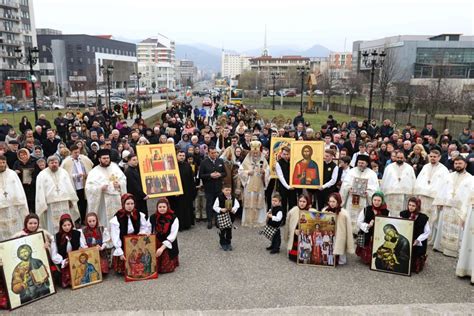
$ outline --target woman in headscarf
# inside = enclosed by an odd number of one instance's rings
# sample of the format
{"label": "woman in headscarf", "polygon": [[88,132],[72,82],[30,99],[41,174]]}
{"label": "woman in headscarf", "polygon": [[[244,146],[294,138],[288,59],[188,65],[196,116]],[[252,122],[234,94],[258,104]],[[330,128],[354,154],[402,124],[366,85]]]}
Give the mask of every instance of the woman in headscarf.
{"label": "woman in headscarf", "polygon": [[179,229],[179,220],[171,209],[168,200],[165,198],[160,198],[157,203],[156,212],[150,216],[148,224],[151,228],[151,233],[156,235],[157,249],[155,254],[157,258],[158,273],[168,273],[173,272],[179,265],[179,252],[177,236]]}
{"label": "woman in headscarf", "polygon": [[43,150],[41,146],[35,146],[32,153],[31,152],[31,157],[33,157],[35,159],[39,159],[44,158],[44,154]]}
{"label": "woman in headscarf", "polygon": [[79,249],[88,248],[84,236],[81,231],[74,229],[74,225],[71,216],[68,214],[64,214],[60,217],[59,230],[56,234],[52,243],[51,244],[51,260],[60,268],[61,276],[61,286],[65,288],[71,285],[71,278],[69,266],[68,253]]}
{"label": "woman in headscarf", "polygon": [[135,235],[140,234],[150,234],[150,227],[146,220],[145,215],[137,210],[135,206],[135,197],[131,194],[127,193],[122,195],[121,200],[122,207],[121,207],[110,221],[110,231],[112,243],[115,248],[112,253],[113,258],[112,265],[115,271],[120,274],[125,273],[125,262],[127,259],[122,248],[124,244],[124,236],[131,234]]}
{"label": "woman in headscarf", "polygon": [[426,253],[427,251],[427,240],[431,232],[429,223],[429,219],[427,215],[421,213],[421,200],[416,197],[411,197],[408,201],[407,210],[400,212],[400,217],[403,218],[409,219],[414,221],[413,240],[412,250],[411,267],[411,272],[418,273],[423,270],[424,265],[427,257]]}
{"label": "woman in headscarf", "polygon": [[53,240],[53,236],[47,231],[39,227],[39,216],[33,213],[30,213],[25,217],[24,222],[24,229],[16,233],[12,236],[12,238],[16,238],[20,237],[25,236],[39,232],[42,232],[45,240],[45,248],[49,251],[50,251],[50,247]]}
{"label": "woman in headscarf", "polygon": [[63,142],[59,142],[57,146],[57,150],[54,155],[56,155],[59,159],[59,164],[61,164],[64,158],[62,154],[62,149],[66,148],[67,150],[66,144]]}
{"label": "woman in headscarf", "polygon": [[370,264],[372,257],[372,240],[374,232],[374,224],[376,216],[389,216],[390,212],[387,208],[387,206],[385,202],[384,195],[381,191],[378,191],[373,194],[372,199],[371,198],[372,203],[363,209],[359,214],[357,221],[357,225],[360,230],[359,233],[361,239],[363,234],[364,241],[364,246],[358,245],[356,249],[356,253],[361,259],[365,264]]}
{"label": "woman in headscarf", "polygon": [[286,224],[284,230],[284,239],[287,243],[288,256],[290,260],[296,262],[297,260],[298,238],[299,232],[298,227],[298,223],[300,216],[300,211],[305,211],[316,212],[316,209],[310,208],[311,204],[311,201],[309,197],[305,195],[300,195],[297,202],[297,205],[292,208],[287,214],[286,219]]}
{"label": "woman in headscarf", "polygon": [[354,253],[354,243],[353,239],[352,230],[351,219],[349,214],[342,206],[342,199],[340,194],[336,192],[330,194],[328,201],[328,205],[323,211],[335,213],[336,215],[336,231],[335,236],[334,249],[333,254],[338,257],[338,261],[336,261],[340,266],[347,263],[346,253]]}
{"label": "woman in headscarf", "polygon": [[30,152],[25,148],[21,148],[17,153],[18,160],[13,164],[13,169],[18,175],[21,181],[27,200],[29,211],[31,213],[35,213],[35,195],[36,189],[35,184],[33,181],[33,173],[35,169],[35,159],[31,157]]}
{"label": "woman in headscarf", "polygon": [[88,247],[97,247],[100,252],[100,264],[103,275],[109,273],[109,264],[108,266],[109,258],[107,249],[111,248],[111,242],[110,235],[108,229],[104,229],[104,227],[100,226],[98,217],[96,213],[90,211],[85,217],[85,226],[82,230]]}

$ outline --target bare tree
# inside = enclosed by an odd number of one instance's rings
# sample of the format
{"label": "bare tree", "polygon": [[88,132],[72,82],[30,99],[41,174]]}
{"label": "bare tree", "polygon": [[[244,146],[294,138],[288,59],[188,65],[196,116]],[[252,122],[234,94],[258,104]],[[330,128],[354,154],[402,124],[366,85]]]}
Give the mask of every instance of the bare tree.
{"label": "bare tree", "polygon": [[395,100],[395,109],[404,112],[411,112],[414,108],[417,97],[419,97],[419,93],[420,87],[412,85],[408,82],[401,82],[395,84],[396,92],[394,100]]}
{"label": "bare tree", "polygon": [[335,90],[337,86],[336,84],[337,84],[336,80],[331,73],[329,69],[326,69],[321,75],[316,86],[317,88],[318,89],[322,91],[326,97],[328,105],[331,101],[331,97],[335,94]]}
{"label": "bare tree", "polygon": [[468,90],[463,90],[461,96],[462,109],[464,113],[471,113],[471,119],[474,119],[474,91]]}
{"label": "bare tree", "polygon": [[396,60],[396,56],[395,52],[391,49],[386,49],[386,54],[383,65],[379,72],[379,76],[378,81],[379,85],[379,89],[381,100],[381,111],[383,116],[385,101],[390,90],[392,83],[396,80],[399,73],[399,68]]}
{"label": "bare tree", "polygon": [[245,71],[240,74],[239,81],[239,85],[238,85],[240,89],[251,90],[255,90],[256,88],[260,88],[260,86],[263,82],[263,75],[260,73],[255,72],[257,71]]}
{"label": "bare tree", "polygon": [[366,78],[362,75],[357,73],[351,72],[351,73],[348,78],[343,80],[342,83],[344,90],[344,91],[349,98],[349,115],[351,115],[352,109],[352,104],[354,97],[361,94],[363,90],[363,86],[366,81]]}

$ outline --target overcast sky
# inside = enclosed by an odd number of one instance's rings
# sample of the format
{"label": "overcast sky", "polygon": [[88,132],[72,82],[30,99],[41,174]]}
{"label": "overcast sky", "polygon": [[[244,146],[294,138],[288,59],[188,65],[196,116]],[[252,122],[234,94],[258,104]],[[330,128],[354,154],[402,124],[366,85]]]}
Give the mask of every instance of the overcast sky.
{"label": "overcast sky", "polygon": [[266,23],[268,45],[286,45],[304,49],[316,44],[321,44],[333,50],[351,49],[352,41],[362,39],[373,39],[392,35],[421,34],[460,33],[471,36],[474,32],[474,0],[468,0],[340,0],[336,1],[296,0],[212,0],[80,0],[34,0],[36,24],[36,28],[51,28],[61,30],[65,33],[110,34],[116,37],[138,40],[161,33],[180,43],[202,43],[221,48],[243,51],[263,47],[264,29]]}

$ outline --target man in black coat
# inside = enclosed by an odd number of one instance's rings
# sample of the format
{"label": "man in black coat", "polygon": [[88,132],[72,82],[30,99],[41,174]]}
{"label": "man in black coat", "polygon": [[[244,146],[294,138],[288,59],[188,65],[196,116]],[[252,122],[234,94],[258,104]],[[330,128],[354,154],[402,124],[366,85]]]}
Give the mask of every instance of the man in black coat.
{"label": "man in black coat", "polygon": [[146,217],[148,217],[148,213],[147,204],[148,196],[143,190],[142,185],[141,178],[138,166],[138,157],[134,154],[128,155],[128,166],[125,170],[124,173],[126,177],[127,181],[127,192],[131,194],[135,197],[135,201],[137,210],[145,214]]}
{"label": "man in black coat", "polygon": [[206,210],[208,222],[208,229],[212,229],[212,221],[215,216],[215,213],[213,209],[213,205],[217,196],[221,192],[222,186],[222,181],[226,174],[223,161],[222,159],[218,158],[217,150],[212,146],[208,148],[208,158],[202,161],[200,167],[199,172],[199,176],[203,183],[206,201]]}
{"label": "man in black coat", "polygon": [[193,205],[192,201],[196,198],[196,188],[194,180],[194,175],[191,167],[186,161],[186,153],[180,149],[177,154],[177,158],[181,181],[182,184],[183,194],[178,196],[173,196],[169,197],[169,200],[171,208],[175,213],[179,220],[179,225],[180,230],[186,230],[190,228],[194,223]]}
{"label": "man in black coat", "polygon": [[57,151],[58,145],[61,141],[60,139],[56,138],[55,133],[50,129],[49,129],[46,134],[46,139],[42,142],[42,146],[45,158],[46,158],[52,155]]}

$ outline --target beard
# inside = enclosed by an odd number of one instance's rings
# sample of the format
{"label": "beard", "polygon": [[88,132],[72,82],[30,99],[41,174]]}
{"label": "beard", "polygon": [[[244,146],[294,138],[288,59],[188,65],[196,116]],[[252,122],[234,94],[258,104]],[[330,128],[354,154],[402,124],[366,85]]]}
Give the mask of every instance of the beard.
{"label": "beard", "polygon": [[48,167],[50,168],[52,172],[56,172],[57,171],[59,167],[55,166],[51,166],[53,167]]}
{"label": "beard", "polygon": [[[454,169],[456,170],[455,171],[459,173],[463,173],[465,170],[465,168],[459,167]],[[1,173],[1,168],[0,171]]]}
{"label": "beard", "polygon": [[100,166],[104,168],[106,168],[110,166],[111,162],[109,161],[107,162],[103,163],[105,162],[100,162]]}

